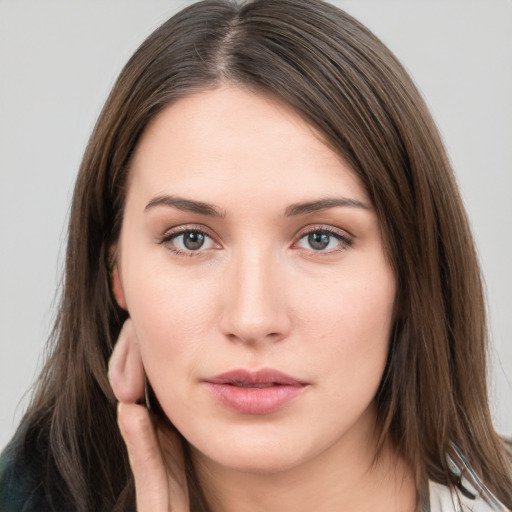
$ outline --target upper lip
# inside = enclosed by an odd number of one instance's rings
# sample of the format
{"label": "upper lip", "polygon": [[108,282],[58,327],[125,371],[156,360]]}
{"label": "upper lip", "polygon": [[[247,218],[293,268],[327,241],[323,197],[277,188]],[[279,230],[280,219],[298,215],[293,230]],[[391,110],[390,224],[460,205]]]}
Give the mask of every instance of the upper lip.
{"label": "upper lip", "polygon": [[307,384],[306,382],[274,369],[266,368],[255,371],[244,369],[234,369],[205,379],[206,382],[215,384],[248,385],[278,385],[303,386]]}

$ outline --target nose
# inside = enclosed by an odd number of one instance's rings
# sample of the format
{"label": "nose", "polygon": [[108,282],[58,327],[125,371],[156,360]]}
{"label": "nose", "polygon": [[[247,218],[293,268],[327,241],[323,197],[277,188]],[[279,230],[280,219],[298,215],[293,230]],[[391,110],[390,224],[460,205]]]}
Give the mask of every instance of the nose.
{"label": "nose", "polygon": [[254,251],[248,251],[233,259],[229,267],[223,289],[225,293],[222,303],[223,307],[221,314],[220,326],[224,335],[234,342],[242,342],[248,344],[259,344],[263,342],[279,342],[288,336],[291,326],[291,321],[287,310],[285,286],[283,284],[283,275],[282,270],[268,251],[264,254]]}

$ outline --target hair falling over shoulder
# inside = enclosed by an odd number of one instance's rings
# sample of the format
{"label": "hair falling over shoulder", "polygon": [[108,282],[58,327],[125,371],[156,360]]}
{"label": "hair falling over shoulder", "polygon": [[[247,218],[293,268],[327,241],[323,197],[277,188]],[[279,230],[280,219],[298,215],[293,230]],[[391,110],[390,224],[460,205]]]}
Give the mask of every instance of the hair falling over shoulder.
{"label": "hair falling over shoulder", "polygon": [[[386,370],[376,397],[381,441],[390,440],[415,470],[418,489],[429,480],[451,485],[456,482],[446,459],[455,444],[495,495],[512,509],[512,477],[509,452],[493,428],[489,410],[486,382],[487,328],[481,278],[474,244],[457,186],[436,127],[416,87],[393,55],[373,34],[346,13],[321,0],[258,0],[242,3],[226,0],[208,0],[190,5],[158,28],[138,49],[119,76],[92,133],[78,175],[72,204],[61,302],[46,361],[29,408],[20,427],[20,453],[37,453],[45,496],[56,510],[98,511],[135,509],[133,483],[126,451],[116,423],[116,401],[107,378],[108,361],[126,314],[117,304],[110,287],[110,250],[119,235],[130,158],[145,127],[166,105],[189,94],[228,83],[272,95],[288,104],[324,135],[325,141],[346,160],[365,186],[377,212],[389,258],[399,282],[394,324]],[[193,511],[207,511],[189,457],[188,476]]]}

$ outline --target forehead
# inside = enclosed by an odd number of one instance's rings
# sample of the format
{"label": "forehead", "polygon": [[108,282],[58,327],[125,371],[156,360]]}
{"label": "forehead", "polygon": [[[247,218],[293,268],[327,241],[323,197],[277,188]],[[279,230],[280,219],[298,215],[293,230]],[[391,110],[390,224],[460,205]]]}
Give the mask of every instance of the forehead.
{"label": "forehead", "polygon": [[167,107],[152,120],[141,137],[133,158],[130,173],[131,185],[150,194],[175,192],[184,193],[196,192],[221,197],[228,191],[251,195],[261,193],[273,196],[294,195],[290,200],[297,201],[297,192],[306,196],[317,193],[328,194],[330,188],[334,192],[341,188],[344,193],[362,201],[367,201],[366,192],[355,175],[342,158],[326,145],[319,134],[292,109],[276,99],[233,87],[224,87],[218,89],[194,94],[181,99]]}

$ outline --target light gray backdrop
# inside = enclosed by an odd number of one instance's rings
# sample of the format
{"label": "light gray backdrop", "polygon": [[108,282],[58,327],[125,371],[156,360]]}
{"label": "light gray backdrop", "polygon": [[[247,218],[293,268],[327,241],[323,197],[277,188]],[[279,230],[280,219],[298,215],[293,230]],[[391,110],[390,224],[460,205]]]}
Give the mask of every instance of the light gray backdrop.
{"label": "light gray backdrop", "polygon": [[[11,436],[26,403],[25,391],[33,380],[54,314],[54,299],[59,280],[65,243],[65,226],[75,175],[90,131],[116,75],[143,38],[180,7],[192,2],[167,0],[59,0],[0,0],[0,449]],[[475,232],[487,284],[493,343],[491,380],[494,418],[499,432],[512,436],[512,234],[512,8],[511,0],[352,0],[336,2],[373,29],[406,65],[421,88],[440,127],[454,165]]]}

